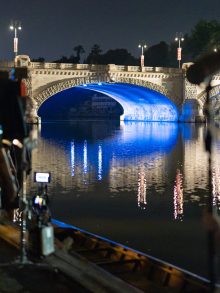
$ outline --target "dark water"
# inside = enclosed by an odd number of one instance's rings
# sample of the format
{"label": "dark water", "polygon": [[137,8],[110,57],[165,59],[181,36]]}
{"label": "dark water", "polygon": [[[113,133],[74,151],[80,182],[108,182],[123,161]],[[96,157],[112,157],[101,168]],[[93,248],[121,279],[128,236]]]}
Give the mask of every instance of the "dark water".
{"label": "dark water", "polygon": [[[41,127],[38,149],[33,151],[33,171],[52,171],[52,181],[49,186],[52,214],[54,218],[79,227],[142,251],[196,273],[207,276],[207,233],[202,222],[202,212],[208,200],[208,163],[207,154],[204,149],[204,125],[165,123],[145,123],[141,122],[123,123],[108,121],[86,121],[66,123],[43,123]],[[219,156],[220,141],[218,137],[219,131],[216,127],[213,151],[213,204],[217,205],[220,195],[220,177]],[[36,188],[33,183],[32,190]]]}

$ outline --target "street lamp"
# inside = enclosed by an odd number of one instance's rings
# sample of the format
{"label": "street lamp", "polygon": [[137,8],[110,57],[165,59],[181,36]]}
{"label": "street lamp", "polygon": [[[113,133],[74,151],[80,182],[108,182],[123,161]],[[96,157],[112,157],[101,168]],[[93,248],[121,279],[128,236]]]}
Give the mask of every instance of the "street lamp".
{"label": "street lamp", "polygon": [[10,30],[14,31],[14,49],[15,57],[17,56],[18,52],[18,39],[17,34],[18,36],[18,30],[21,30],[22,29],[21,24],[20,22],[16,21],[15,21],[11,23],[9,27],[10,29]]}
{"label": "street lamp", "polygon": [[180,33],[176,33],[175,41],[178,42],[177,55],[177,59],[179,63],[179,69],[181,66],[181,54],[182,56],[181,52],[182,54],[181,42],[185,41],[184,40],[183,35],[180,31]]}
{"label": "street lamp", "polygon": [[138,48],[141,48],[141,54],[140,63],[141,67],[144,67],[144,48],[147,48],[147,45],[145,44],[140,44],[139,43]]}

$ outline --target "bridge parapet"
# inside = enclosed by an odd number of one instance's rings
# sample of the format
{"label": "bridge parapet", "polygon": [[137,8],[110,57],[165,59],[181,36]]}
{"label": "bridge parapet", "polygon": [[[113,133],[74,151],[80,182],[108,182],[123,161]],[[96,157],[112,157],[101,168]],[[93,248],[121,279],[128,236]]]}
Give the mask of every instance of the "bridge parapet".
{"label": "bridge parapet", "polygon": [[110,64],[106,65],[86,64],[80,64],[64,63],[60,63],[38,62],[31,62],[29,67],[35,69],[52,69],[81,70],[102,71],[106,71],[127,72],[153,72],[166,73],[175,74],[173,73],[181,74],[183,70],[176,68],[153,67],[146,67],[134,66],[120,65]]}

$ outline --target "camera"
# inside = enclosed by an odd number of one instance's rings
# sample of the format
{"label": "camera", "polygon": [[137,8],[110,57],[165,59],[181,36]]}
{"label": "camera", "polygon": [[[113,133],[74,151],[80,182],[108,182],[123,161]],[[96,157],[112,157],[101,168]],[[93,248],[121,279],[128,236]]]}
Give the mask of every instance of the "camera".
{"label": "camera", "polygon": [[38,190],[32,198],[31,208],[32,214],[32,220],[31,225],[29,231],[29,239],[32,253],[38,256],[46,256],[54,252],[54,234],[53,227],[50,222],[51,222],[51,216],[49,208],[49,198],[47,188],[47,183],[50,183],[51,179],[51,172],[34,172],[34,182],[38,184]]}

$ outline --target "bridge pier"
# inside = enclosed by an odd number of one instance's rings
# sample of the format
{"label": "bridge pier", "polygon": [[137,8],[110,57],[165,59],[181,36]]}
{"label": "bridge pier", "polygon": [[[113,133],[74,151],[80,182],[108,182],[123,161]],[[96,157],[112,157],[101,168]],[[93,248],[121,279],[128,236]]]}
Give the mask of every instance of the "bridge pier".
{"label": "bridge pier", "polygon": [[186,99],[183,104],[182,107],[182,112],[179,118],[180,123],[181,122],[188,123],[188,122],[193,123],[202,123],[206,121],[205,117],[203,113],[203,109],[199,103],[197,99]]}

